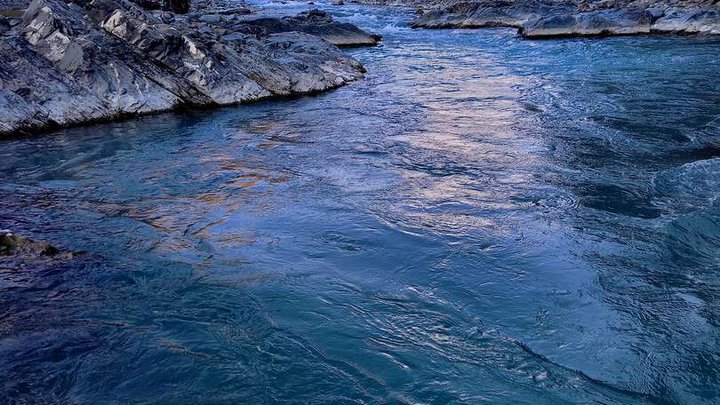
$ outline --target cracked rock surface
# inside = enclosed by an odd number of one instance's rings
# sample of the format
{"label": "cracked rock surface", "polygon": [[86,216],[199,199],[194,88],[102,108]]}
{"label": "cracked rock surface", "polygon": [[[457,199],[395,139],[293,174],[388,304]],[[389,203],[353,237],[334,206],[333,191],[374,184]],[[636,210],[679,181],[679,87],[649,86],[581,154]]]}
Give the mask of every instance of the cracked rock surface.
{"label": "cracked rock surface", "polygon": [[175,109],[184,106],[214,106],[248,102],[270,97],[312,93],[337,87],[362,77],[365,70],[358,61],[344,54],[332,42],[348,45],[374,45],[378,38],[351,25],[336,22],[323,13],[258,22],[239,18],[249,12],[244,9],[218,11],[215,19],[199,18],[197,13],[180,14],[143,8],[141,2],[125,0],[34,0],[20,18],[0,16],[0,51],[5,57],[0,60],[0,136]]}

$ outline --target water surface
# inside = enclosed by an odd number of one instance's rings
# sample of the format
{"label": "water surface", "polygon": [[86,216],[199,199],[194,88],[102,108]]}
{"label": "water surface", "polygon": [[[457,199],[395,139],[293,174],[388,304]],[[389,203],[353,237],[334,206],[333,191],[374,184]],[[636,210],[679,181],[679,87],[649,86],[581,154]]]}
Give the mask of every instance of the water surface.
{"label": "water surface", "polygon": [[163,115],[0,142],[0,227],[52,242],[66,250],[86,252],[78,258],[53,265],[16,269],[0,263],[0,397],[16,403],[273,403],[711,403],[720,399],[720,39],[665,37],[522,41],[510,30],[409,30],[409,11],[352,5],[330,8],[342,18],[382,33],[384,41],[380,47],[350,50],[368,69],[367,79],[323,95],[201,112]]}

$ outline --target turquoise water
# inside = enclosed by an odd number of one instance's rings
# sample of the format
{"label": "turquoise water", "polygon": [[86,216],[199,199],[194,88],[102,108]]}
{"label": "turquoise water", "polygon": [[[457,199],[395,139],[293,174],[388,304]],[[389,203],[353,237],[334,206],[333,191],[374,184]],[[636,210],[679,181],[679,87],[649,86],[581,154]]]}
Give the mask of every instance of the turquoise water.
{"label": "turquoise water", "polygon": [[162,115],[0,142],[0,227],[49,241],[65,250],[86,252],[72,261],[19,269],[0,264],[0,403],[529,403],[713,403],[720,398],[720,39],[687,37],[619,38],[596,40],[521,41],[512,30],[418,31],[407,28],[410,12],[349,4],[331,9],[345,19],[384,35],[381,47],[349,50],[369,69],[367,79],[323,95],[201,112]]}

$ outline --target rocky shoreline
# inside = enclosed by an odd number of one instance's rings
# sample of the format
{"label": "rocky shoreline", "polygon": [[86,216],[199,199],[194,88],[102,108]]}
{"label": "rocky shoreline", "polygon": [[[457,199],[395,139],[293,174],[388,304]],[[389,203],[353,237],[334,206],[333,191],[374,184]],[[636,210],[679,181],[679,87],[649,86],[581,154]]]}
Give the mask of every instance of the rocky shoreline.
{"label": "rocky shoreline", "polygon": [[158,2],[154,0],[34,0],[20,18],[9,13],[0,17],[0,51],[5,56],[0,61],[0,137],[189,107],[205,107],[244,103],[268,98],[312,93],[332,89],[363,77],[364,69],[360,62],[344,54],[337,46],[375,45],[381,39],[350,24],[337,22],[324,12],[312,11],[291,17],[270,17],[233,3],[199,1],[191,5],[185,0]]}
{"label": "rocky shoreline", "polygon": [[391,1],[377,0],[357,0],[364,3],[383,4],[399,4],[416,8],[418,15],[412,23],[412,27],[433,29],[448,28],[472,28],[505,27],[517,28],[520,35],[525,38],[538,38],[664,34],[720,34],[720,0],[613,0],[591,1],[561,0],[398,0]]}

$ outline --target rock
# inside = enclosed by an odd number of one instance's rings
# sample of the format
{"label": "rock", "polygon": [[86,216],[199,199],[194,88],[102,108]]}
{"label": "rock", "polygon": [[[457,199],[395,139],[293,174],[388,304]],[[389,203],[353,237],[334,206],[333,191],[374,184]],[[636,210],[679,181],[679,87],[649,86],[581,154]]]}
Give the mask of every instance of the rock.
{"label": "rock", "polygon": [[184,14],[188,12],[190,8],[190,0],[131,0],[135,3],[147,10],[159,10],[170,11],[174,13]]}
{"label": "rock", "polygon": [[58,249],[46,242],[36,241],[23,237],[15,235],[8,230],[0,230],[0,256],[27,256],[31,257],[46,256],[53,256],[59,253]]}
{"label": "rock", "polygon": [[35,240],[14,234],[7,230],[0,230],[0,268],[11,269],[17,271],[28,268],[34,268],[37,266],[44,266],[72,259],[79,254],[71,252],[64,252],[47,242]]}
{"label": "rock", "polygon": [[414,28],[458,28],[517,27],[522,36],[528,38],[544,38],[574,36],[642,35],[650,33],[720,34],[720,3],[716,0],[597,0],[593,1],[579,0],[355,0],[363,3],[380,4],[391,4],[400,3],[418,8],[418,14],[411,24]]}
{"label": "rock", "polygon": [[30,0],[2,0],[0,3],[0,15],[8,15],[12,16],[16,15],[16,11],[23,10],[30,4]]}
{"label": "rock", "polygon": [[160,20],[165,24],[170,24],[174,22],[175,20],[175,18],[174,14],[166,12],[160,14]]}
{"label": "rock", "polygon": [[650,33],[650,28],[652,21],[652,16],[648,11],[640,9],[610,9],[574,14],[559,14],[546,17],[538,17],[527,22],[522,25],[519,32],[524,38],[540,38],[582,36],[597,36],[646,34]]}
{"label": "rock", "polygon": [[564,12],[569,12],[569,8],[565,6],[555,6],[540,2],[530,1],[484,0],[478,1],[451,2],[448,6],[442,6],[425,11],[412,22],[412,26],[418,28],[472,28],[495,27],[519,27],[528,20],[543,15]]}
{"label": "rock", "polygon": [[175,13],[179,13],[183,14],[188,12],[190,8],[190,0],[165,0],[162,4],[167,5],[161,9],[171,11]]}
{"label": "rock", "polygon": [[0,135],[31,131],[169,110],[185,106],[209,106],[241,103],[277,96],[309,93],[333,88],[362,77],[364,70],[361,64],[343,53],[335,46],[307,32],[315,31],[327,37],[332,27],[357,35],[362,31],[349,24],[330,23],[317,17],[299,16],[294,29],[269,30],[222,18],[216,24],[200,21],[189,16],[148,11],[129,0],[74,0],[69,3],[58,0],[34,0],[20,24],[9,29],[0,21],[4,33],[0,40],[0,51],[4,56],[0,61]]}
{"label": "rock", "polygon": [[659,33],[684,34],[720,34],[720,10],[716,9],[700,9],[696,8],[692,9],[672,8],[664,11],[663,15],[656,20],[651,27],[652,32]]}
{"label": "rock", "polygon": [[332,0],[331,3],[331,4],[335,6],[339,6],[344,5],[344,1],[342,0]]}
{"label": "rock", "polygon": [[0,35],[4,34],[4,33],[9,31],[12,27],[11,23],[10,23],[9,19],[3,16],[0,16]]}
{"label": "rock", "polygon": [[647,9],[654,21],[655,20],[656,20],[664,15],[665,11],[666,10],[662,7],[652,7]]}
{"label": "rock", "polygon": [[[375,45],[381,40],[380,36],[363,30],[351,24],[334,21],[330,15],[317,9],[301,13],[294,17],[279,18],[246,18],[241,20],[240,24],[233,27],[235,31],[275,33],[298,31],[316,36],[338,46],[368,46]],[[242,27],[243,24],[250,27]]]}
{"label": "rock", "polygon": [[248,8],[244,7],[234,7],[230,8],[216,10],[217,15],[218,14],[225,15],[245,15],[253,13],[251,12],[253,11]]}
{"label": "rock", "polygon": [[216,24],[221,22],[222,21],[222,17],[220,15],[216,14],[207,14],[199,17],[199,20],[206,23],[212,23]]}

